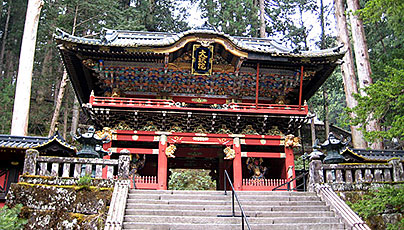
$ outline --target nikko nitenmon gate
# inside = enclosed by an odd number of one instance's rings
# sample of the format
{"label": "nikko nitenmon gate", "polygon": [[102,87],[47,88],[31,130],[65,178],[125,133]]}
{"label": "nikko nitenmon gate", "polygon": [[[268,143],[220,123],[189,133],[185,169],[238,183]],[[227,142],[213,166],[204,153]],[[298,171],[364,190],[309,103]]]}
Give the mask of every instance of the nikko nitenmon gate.
{"label": "nikko nitenmon gate", "polygon": [[217,183],[217,189],[224,189],[224,169],[229,172],[236,190],[271,190],[295,177],[293,147],[299,146],[299,140],[292,135],[306,119],[308,110],[305,100],[309,99],[333,71],[345,52],[337,48],[315,52],[291,50],[283,47],[269,39],[263,39],[231,36],[205,28],[174,34],[168,33],[104,30],[101,39],[91,39],[72,36],[62,31],[58,31],[56,39],[72,83],[84,111],[95,127],[111,137],[112,141],[103,146],[111,153],[105,157],[116,158],[122,154],[131,154],[131,170],[137,189],[167,189],[169,169],[175,168],[208,169]]}

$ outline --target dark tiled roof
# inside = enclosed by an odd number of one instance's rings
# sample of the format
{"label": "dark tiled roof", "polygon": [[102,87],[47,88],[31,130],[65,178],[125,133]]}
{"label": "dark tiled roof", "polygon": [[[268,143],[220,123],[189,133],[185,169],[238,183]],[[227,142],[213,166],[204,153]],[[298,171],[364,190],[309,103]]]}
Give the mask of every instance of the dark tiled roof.
{"label": "dark tiled roof", "polygon": [[212,35],[221,36],[229,40],[237,47],[242,50],[273,55],[274,56],[303,57],[327,57],[345,54],[345,49],[341,49],[342,46],[324,50],[314,51],[301,51],[295,52],[292,50],[281,45],[273,39],[265,38],[256,38],[233,36],[224,33],[209,29],[193,29],[179,33],[153,32],[135,31],[103,29],[104,34],[101,39],[85,38],[71,35],[57,28],[57,34],[54,35],[55,39],[82,44],[93,45],[117,47],[157,47],[170,46],[177,42],[182,38],[189,35],[198,34]]}
{"label": "dark tiled roof", "polygon": [[24,136],[21,136],[3,135],[4,134],[0,135],[0,148],[8,148],[25,149],[32,148],[32,147],[43,143],[47,141],[49,139],[46,137]]}
{"label": "dark tiled roof", "polygon": [[1,135],[0,136],[0,148],[26,149],[33,148],[40,148],[45,147],[46,149],[46,145],[53,143],[51,142],[56,142],[60,145],[70,150],[75,152],[76,148],[73,146],[69,144],[68,144],[58,133],[53,136],[48,138],[48,137],[23,136]]}
{"label": "dark tiled roof", "polygon": [[347,148],[341,153],[344,155],[350,155],[354,157],[354,158],[361,159],[365,161],[384,161],[384,162],[388,161],[393,158],[398,158],[402,161],[404,161],[404,151],[402,150],[376,150],[356,149],[351,149]]}

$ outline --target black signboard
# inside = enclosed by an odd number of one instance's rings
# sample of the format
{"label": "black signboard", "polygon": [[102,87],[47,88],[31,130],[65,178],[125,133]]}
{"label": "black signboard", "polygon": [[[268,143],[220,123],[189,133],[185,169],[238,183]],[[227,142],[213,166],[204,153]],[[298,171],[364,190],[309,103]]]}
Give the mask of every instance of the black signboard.
{"label": "black signboard", "polygon": [[192,62],[192,74],[197,75],[211,75],[212,73],[213,52],[213,47],[212,45],[208,46],[203,46],[195,44],[193,47]]}

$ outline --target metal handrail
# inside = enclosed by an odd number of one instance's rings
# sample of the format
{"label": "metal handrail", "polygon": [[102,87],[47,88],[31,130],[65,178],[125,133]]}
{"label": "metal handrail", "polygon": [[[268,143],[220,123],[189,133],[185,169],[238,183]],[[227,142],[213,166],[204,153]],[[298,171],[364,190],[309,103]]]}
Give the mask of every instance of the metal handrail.
{"label": "metal handrail", "polygon": [[236,200],[239,206],[241,212],[242,224],[242,230],[244,230],[244,220],[249,230],[251,230],[247,217],[243,209],[236,193],[233,185],[227,172],[227,170],[226,170],[224,171],[226,176],[225,178],[225,182],[224,187],[225,195],[227,195],[227,188],[226,190],[227,185],[227,181],[229,181],[230,186],[231,184],[232,192],[232,217],[236,217],[235,212],[234,203],[234,198],[236,198]]}
{"label": "metal handrail", "polygon": [[[297,189],[301,186],[303,185],[296,186],[296,188],[292,188],[292,190],[290,184],[294,181],[303,177],[304,179],[303,183],[304,189],[305,191],[306,187],[306,180],[305,178],[308,173],[308,171],[307,171],[303,173],[289,181],[276,187],[272,189],[272,191],[279,190],[285,190],[289,191],[293,190],[297,191]],[[280,188],[284,186],[287,185],[287,187],[286,189],[282,189]]]}

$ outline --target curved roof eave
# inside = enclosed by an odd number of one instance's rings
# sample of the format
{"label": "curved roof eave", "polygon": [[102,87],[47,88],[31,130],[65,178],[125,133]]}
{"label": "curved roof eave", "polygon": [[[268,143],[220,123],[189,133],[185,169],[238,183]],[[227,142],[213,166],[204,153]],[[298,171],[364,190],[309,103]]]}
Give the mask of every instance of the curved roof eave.
{"label": "curved roof eave", "polygon": [[120,47],[155,47],[157,48],[171,46],[175,44],[185,37],[199,34],[208,35],[214,35],[222,37],[230,42],[235,47],[241,51],[265,54],[270,54],[274,56],[293,57],[307,58],[316,57],[330,57],[341,56],[345,54],[346,50],[343,45],[325,50],[313,51],[298,51],[289,49],[273,42],[272,39],[264,38],[255,38],[231,36],[224,33],[206,29],[190,30],[175,34],[171,33],[157,32],[133,31],[103,29],[104,32],[100,39],[87,38],[74,36],[58,28],[54,37],[57,40],[70,42],[80,44],[84,44],[97,46]]}

